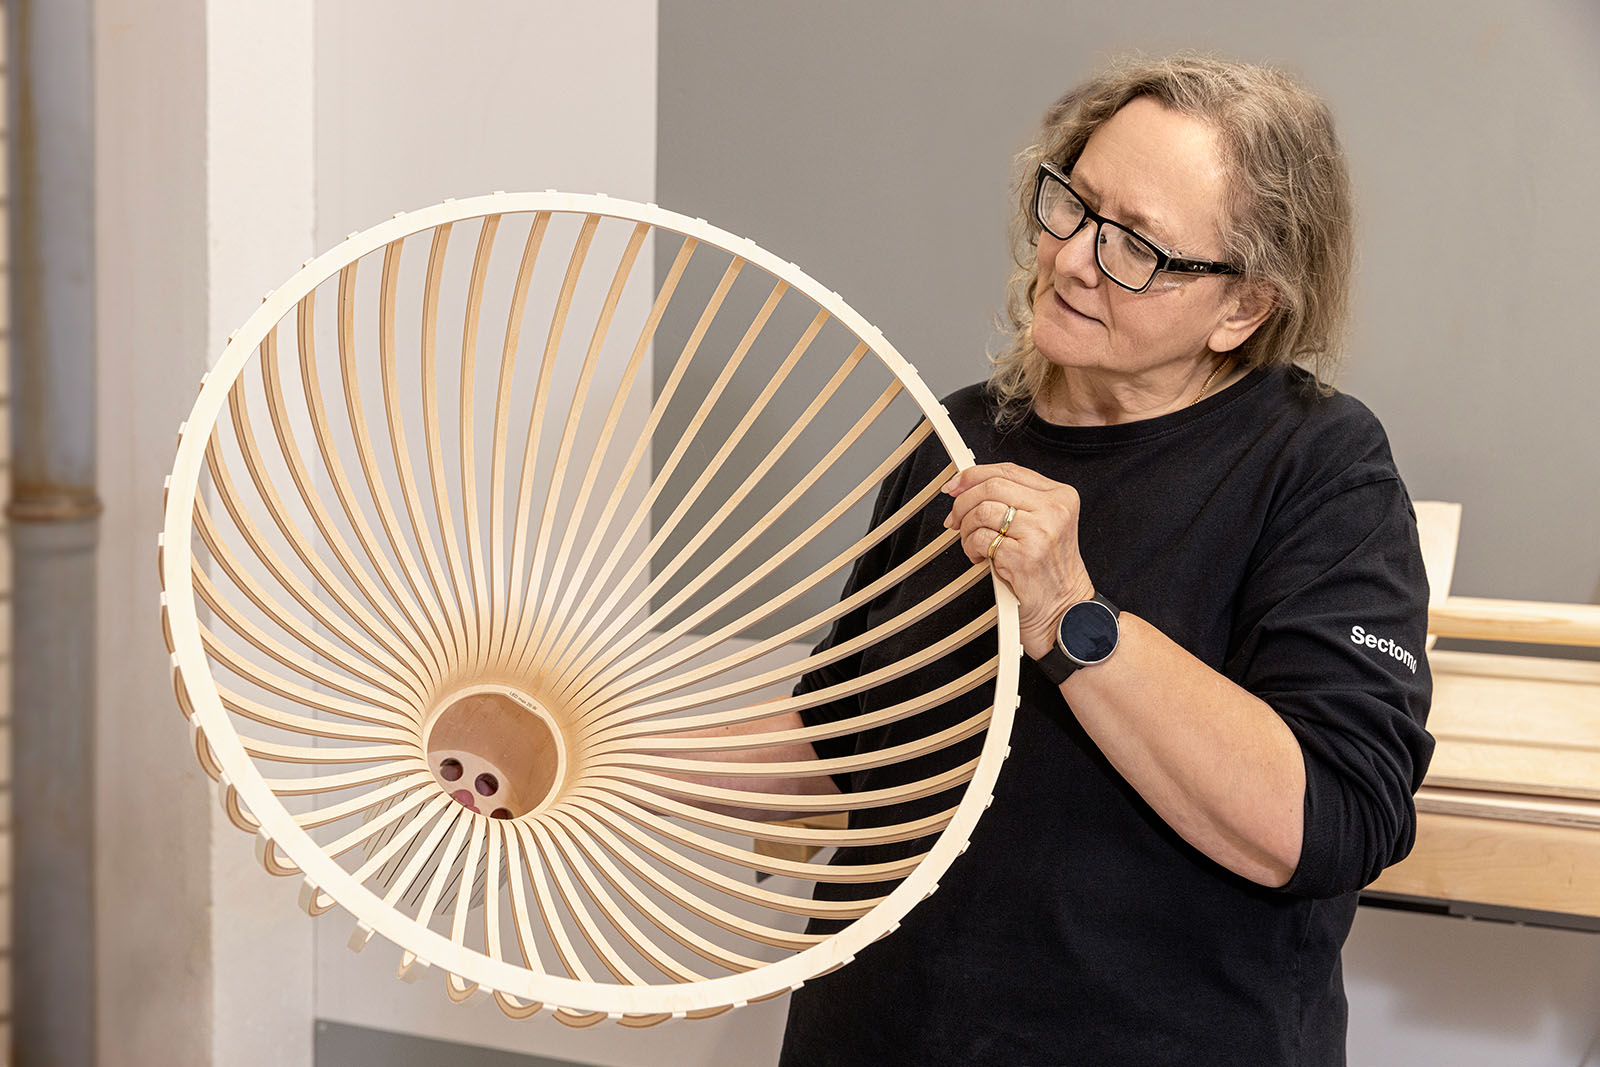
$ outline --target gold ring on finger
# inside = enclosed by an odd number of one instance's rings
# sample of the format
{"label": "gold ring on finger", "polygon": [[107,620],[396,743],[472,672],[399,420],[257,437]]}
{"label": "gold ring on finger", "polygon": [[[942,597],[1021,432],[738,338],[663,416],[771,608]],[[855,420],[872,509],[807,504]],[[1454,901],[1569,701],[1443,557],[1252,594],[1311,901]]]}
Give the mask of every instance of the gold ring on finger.
{"label": "gold ring on finger", "polygon": [[1017,509],[1013,506],[1008,506],[998,531],[1000,536],[1004,537],[1007,533],[1016,514]]}
{"label": "gold ring on finger", "polygon": [[995,552],[1000,543],[1006,538],[1005,532],[1001,532],[996,535],[988,549],[987,556],[988,560],[992,562],[994,557]]}

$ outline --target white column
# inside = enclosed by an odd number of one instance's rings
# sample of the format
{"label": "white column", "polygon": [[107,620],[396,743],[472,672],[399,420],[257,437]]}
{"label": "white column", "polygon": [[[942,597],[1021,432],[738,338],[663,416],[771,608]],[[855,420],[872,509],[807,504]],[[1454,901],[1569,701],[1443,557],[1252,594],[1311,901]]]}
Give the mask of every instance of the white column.
{"label": "white column", "polygon": [[[236,0],[206,0],[206,202],[209,260],[205,295],[208,362],[221,352],[228,336],[255,308],[262,297],[316,253],[312,241],[314,216],[313,15],[311,0],[240,3]],[[297,880],[268,876],[254,859],[252,840],[229,823],[218,805],[211,808],[212,970],[214,1026],[211,1063],[233,1067],[311,1067],[313,1048],[312,920],[296,907]]]}
{"label": "white column", "polygon": [[97,572],[99,615],[96,648],[96,1017],[82,1020],[95,1031],[99,1065],[209,1064],[212,1021],[208,782],[190,752],[187,728],[175,705],[157,608],[156,537],[161,525],[161,484],[171,465],[178,427],[207,361],[204,90],[204,0],[99,0],[94,6],[95,186],[98,474],[104,506]]}

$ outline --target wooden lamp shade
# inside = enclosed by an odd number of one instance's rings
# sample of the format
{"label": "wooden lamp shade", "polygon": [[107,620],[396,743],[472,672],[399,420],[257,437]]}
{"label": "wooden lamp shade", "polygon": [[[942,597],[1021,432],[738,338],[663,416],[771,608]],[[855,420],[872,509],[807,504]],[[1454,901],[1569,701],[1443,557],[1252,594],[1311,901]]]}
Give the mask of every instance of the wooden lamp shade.
{"label": "wooden lamp shade", "polygon": [[[838,649],[810,650],[835,619],[880,597],[955,544],[952,532],[840,603],[840,590],[855,563],[938,498],[941,482],[973,460],[925,384],[872,326],[794,266],[701,221],[609,198],[546,193],[481,196],[394,217],[305,265],[230,338],[181,431],[161,536],[163,616],[179,704],[193,727],[195,752],[269,873],[302,878],[301,905],[314,916],[339,906],[355,917],[352,948],[379,934],[399,946],[402,977],[437,967],[453,1000],[488,991],[512,1017],[548,1010],[574,1026],[610,1017],[631,1026],[712,1014],[797,988],[891,931],[960,853],[991,794],[1015,711],[1019,648],[1014,600],[980,565]],[[846,721],[784,734],[716,735],[714,727],[756,722],[821,699],[790,695],[799,676],[899,633],[902,659],[820,695],[844,698],[924,669],[969,640],[994,649],[986,667]],[[974,693],[983,712],[901,743],[819,763],[750,763],[728,753],[854,733],[867,739]],[[920,761],[941,752],[961,755],[891,788],[824,796],[785,796],[702,784],[709,777],[798,777]],[[931,437],[951,462],[896,513],[871,519],[878,486]],[[821,853],[916,840],[904,862],[844,869]],[[881,881],[885,893],[862,901],[811,900],[808,882]],[[928,797],[946,798],[931,815],[884,818],[881,810]],[[802,822],[769,824],[723,813],[734,808],[804,813]],[[934,626],[975,595],[993,599],[985,610]],[[831,935],[805,931],[811,916],[834,920]],[[875,809],[873,820],[818,819]]]}

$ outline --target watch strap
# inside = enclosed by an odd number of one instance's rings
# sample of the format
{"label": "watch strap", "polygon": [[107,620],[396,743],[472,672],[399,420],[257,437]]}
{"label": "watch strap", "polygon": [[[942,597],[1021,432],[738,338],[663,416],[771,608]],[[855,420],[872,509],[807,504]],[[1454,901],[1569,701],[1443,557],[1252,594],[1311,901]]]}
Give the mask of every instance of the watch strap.
{"label": "watch strap", "polygon": [[1070,675],[1077,670],[1079,665],[1073,661],[1053,642],[1048,652],[1034,661],[1045,676],[1052,684],[1058,686],[1067,680]]}

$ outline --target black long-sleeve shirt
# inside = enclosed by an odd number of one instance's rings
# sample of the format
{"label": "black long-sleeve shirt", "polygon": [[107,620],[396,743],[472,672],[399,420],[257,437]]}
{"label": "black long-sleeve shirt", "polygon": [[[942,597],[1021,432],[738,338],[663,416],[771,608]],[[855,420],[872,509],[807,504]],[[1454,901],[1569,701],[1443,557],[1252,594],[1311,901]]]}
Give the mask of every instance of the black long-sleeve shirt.
{"label": "black long-sleeve shirt", "polygon": [[[1229,872],[1180,839],[1117,773],[1078,724],[1058,691],[1025,659],[1010,754],[968,850],[894,934],[864,950],[850,966],[809,983],[793,996],[783,1064],[1342,1064],[1346,1010],[1339,959],[1361,887],[1408,852],[1416,830],[1413,797],[1433,747],[1423,727],[1432,687],[1424,654],[1427,590],[1412,508],[1377,419],[1349,396],[1317,396],[1299,371],[1261,372],[1183,412],[1110,427],[1057,427],[1033,417],[1002,435],[980,386],[964,389],[944,402],[978,462],[1012,461],[1075,487],[1081,496],[1080,549],[1095,588],[1273,707],[1298,738],[1306,766],[1304,842],[1299,867],[1286,887],[1269,890]],[[798,691],[813,690],[894,660],[955,628],[993,603],[982,586],[900,636],[806,677]],[[995,653],[992,633],[903,680],[804,713],[815,723],[883,706],[963,673]],[[970,566],[956,546],[899,587],[839,622],[823,644],[837,643],[894,614]],[[816,743],[824,758],[896,744],[950,725],[984,706],[983,689],[913,721]],[[939,534],[950,502],[942,495],[859,563],[851,589],[871,580]],[[975,755],[978,739],[921,760],[840,776],[845,790],[875,789],[916,779]],[[948,462],[933,438],[884,484],[876,519],[886,517]],[[949,796],[856,813],[852,825],[894,822],[949,806]],[[835,862],[872,863],[918,851],[926,842],[847,850]],[[823,882],[817,892],[836,898],[878,896],[884,886]]]}

